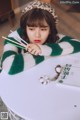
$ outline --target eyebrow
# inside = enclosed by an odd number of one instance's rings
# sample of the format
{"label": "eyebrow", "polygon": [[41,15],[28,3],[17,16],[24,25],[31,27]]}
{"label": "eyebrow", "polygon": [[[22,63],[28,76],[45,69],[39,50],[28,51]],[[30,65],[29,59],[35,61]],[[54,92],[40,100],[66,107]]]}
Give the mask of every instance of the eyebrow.
{"label": "eyebrow", "polygon": [[41,27],[45,27],[45,28],[49,26],[39,26]]}
{"label": "eyebrow", "polygon": [[49,26],[29,26],[28,24],[28,27],[42,27],[47,28]]}

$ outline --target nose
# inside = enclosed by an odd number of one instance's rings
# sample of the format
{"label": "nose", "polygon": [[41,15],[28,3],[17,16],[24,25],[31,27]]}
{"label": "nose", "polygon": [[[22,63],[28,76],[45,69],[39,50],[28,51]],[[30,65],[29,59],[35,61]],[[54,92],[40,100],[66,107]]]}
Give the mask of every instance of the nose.
{"label": "nose", "polygon": [[40,38],[41,35],[40,28],[37,27],[35,32],[35,36],[36,38]]}

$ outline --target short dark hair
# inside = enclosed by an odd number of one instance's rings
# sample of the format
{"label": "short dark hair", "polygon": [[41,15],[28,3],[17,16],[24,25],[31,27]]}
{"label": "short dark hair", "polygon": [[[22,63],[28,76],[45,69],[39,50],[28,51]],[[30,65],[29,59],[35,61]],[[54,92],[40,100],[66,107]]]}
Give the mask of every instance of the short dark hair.
{"label": "short dark hair", "polygon": [[44,25],[43,21],[45,20],[49,26],[50,28],[50,34],[47,39],[46,42],[47,43],[55,43],[57,40],[58,39],[57,34],[58,33],[56,28],[56,24],[55,21],[57,21],[53,18],[52,14],[51,14],[46,10],[41,9],[37,8],[33,8],[35,9],[30,10],[23,15],[22,16],[20,20],[20,26],[23,30],[25,35],[27,36],[26,33],[26,28],[27,24],[29,26],[37,26],[44,27]]}

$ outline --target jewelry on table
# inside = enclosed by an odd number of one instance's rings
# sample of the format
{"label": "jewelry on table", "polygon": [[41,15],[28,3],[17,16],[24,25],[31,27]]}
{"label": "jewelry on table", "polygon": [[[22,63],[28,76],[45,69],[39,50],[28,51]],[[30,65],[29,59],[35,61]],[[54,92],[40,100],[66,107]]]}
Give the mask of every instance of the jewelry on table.
{"label": "jewelry on table", "polygon": [[39,79],[40,83],[45,85],[53,81],[57,80],[62,70],[62,66],[61,65],[57,65],[55,68],[56,76],[55,76],[52,78],[49,77],[51,76],[45,75],[41,76]]}

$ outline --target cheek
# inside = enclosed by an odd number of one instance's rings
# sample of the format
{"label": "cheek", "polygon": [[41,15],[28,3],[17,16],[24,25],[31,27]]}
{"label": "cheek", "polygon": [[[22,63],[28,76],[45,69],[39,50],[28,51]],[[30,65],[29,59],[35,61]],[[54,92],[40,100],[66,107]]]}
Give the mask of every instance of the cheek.
{"label": "cheek", "polygon": [[43,35],[44,39],[47,39],[49,35],[49,32],[45,32]]}
{"label": "cheek", "polygon": [[31,39],[32,35],[32,33],[28,30],[26,30],[26,33],[29,39]]}
{"label": "cheek", "polygon": [[44,34],[42,40],[42,44],[45,43],[49,35],[50,34]]}

